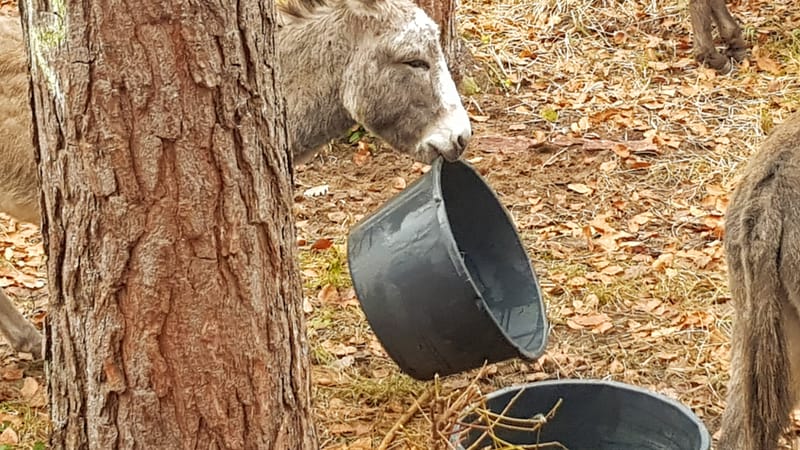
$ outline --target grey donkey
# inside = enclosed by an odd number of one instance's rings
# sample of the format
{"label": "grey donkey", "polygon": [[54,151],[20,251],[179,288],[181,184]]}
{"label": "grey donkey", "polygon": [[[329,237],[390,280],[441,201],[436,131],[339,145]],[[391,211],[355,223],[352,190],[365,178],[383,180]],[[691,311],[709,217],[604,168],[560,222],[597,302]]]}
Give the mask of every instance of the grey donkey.
{"label": "grey donkey", "polygon": [[[471,136],[470,122],[446,65],[439,41],[439,31],[435,23],[409,0],[290,0],[279,7],[280,26],[276,38],[281,69],[281,81],[286,97],[290,145],[295,163],[308,161],[325,144],[358,122],[395,148],[425,163],[441,156],[450,161],[460,158]],[[0,210],[21,221],[39,223],[37,170],[31,145],[31,117],[28,101],[27,66],[19,18],[0,17],[0,168]],[[40,354],[41,335],[17,310],[0,290],[0,330],[15,350]]]}
{"label": "grey donkey", "polygon": [[289,124],[295,162],[304,162],[316,153],[318,147],[358,122],[397,149],[423,162],[430,162],[439,155],[450,161],[459,159],[471,136],[470,122],[447,67],[439,41],[439,27],[410,0],[290,0],[278,7],[282,26],[276,38],[281,57],[282,82],[287,100]]}
{"label": "grey donkey", "polygon": [[731,341],[732,352],[728,402],[723,418],[719,450],[774,450],[782,433],[789,424],[791,409],[798,404],[800,389],[800,114],[796,114],[775,128],[749,163],[734,194],[726,215],[725,249],[734,309],[736,314]]}

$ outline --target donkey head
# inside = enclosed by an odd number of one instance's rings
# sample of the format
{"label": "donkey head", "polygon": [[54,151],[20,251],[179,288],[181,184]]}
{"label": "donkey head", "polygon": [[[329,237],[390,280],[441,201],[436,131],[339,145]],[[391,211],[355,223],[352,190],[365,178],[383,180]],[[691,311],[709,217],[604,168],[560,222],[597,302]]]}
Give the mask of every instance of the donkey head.
{"label": "donkey head", "polygon": [[344,70],[341,91],[343,104],[352,118],[396,149],[406,153],[423,162],[430,162],[440,155],[451,162],[457,160],[464,151],[471,136],[470,122],[445,61],[439,38],[439,27],[419,8],[409,0],[346,0],[352,28],[356,34],[354,42],[356,49]]}

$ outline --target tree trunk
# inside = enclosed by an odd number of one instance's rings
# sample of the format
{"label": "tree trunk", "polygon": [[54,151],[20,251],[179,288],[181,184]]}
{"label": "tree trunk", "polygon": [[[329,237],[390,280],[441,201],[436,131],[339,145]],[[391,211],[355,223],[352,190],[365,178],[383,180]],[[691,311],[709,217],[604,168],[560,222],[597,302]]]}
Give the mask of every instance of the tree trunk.
{"label": "tree trunk", "polygon": [[454,80],[458,84],[464,76],[464,71],[466,62],[469,58],[469,51],[458,33],[456,16],[455,12],[457,5],[456,0],[415,0],[418,6],[422,8],[439,26],[441,31],[441,43],[448,66]]}
{"label": "tree trunk", "polygon": [[284,107],[277,88],[273,32],[276,27],[272,0],[240,2],[53,0],[20,0],[31,64],[34,143],[42,186],[42,231],[47,252],[51,306],[46,326],[53,449],[311,449],[317,446],[310,416],[310,385],[291,207],[291,188]]}

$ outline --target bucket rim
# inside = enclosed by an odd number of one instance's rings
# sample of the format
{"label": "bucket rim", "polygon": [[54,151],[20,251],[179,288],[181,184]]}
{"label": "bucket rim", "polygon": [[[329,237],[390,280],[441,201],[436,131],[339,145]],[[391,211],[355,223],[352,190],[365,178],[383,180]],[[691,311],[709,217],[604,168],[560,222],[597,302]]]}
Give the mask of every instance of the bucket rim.
{"label": "bucket rim", "polygon": [[527,350],[520,345],[509,335],[493,313],[466,266],[457,242],[451,228],[442,186],[442,172],[445,162],[442,157],[438,157],[431,165],[433,190],[432,196],[436,206],[437,220],[443,233],[446,237],[446,247],[448,255],[456,270],[467,279],[481,305],[505,340],[520,354],[530,360],[536,360],[545,350],[548,343],[550,327],[547,317],[546,305],[543,298],[539,281],[529,256],[521,240],[513,219],[501,200],[476,169],[461,159],[448,164],[458,164],[468,170],[481,187],[495,200],[497,208],[501,211],[515,242],[522,254],[538,300],[538,305],[539,313],[539,322],[544,330],[540,346],[535,352]]}
{"label": "bucket rim", "polygon": [[[510,393],[528,389],[533,389],[544,386],[604,386],[627,392],[646,395],[674,408],[688,418],[696,425],[700,436],[700,448],[707,450],[711,448],[711,437],[707,427],[694,411],[682,402],[655,391],[639,386],[613,380],[599,379],[553,379],[534,382],[523,383],[505,387],[491,392],[484,396],[484,400],[488,401]],[[451,432],[449,441],[463,448],[457,437],[464,427],[456,425]],[[458,417],[462,418],[468,417],[473,407],[469,406],[463,409]]]}

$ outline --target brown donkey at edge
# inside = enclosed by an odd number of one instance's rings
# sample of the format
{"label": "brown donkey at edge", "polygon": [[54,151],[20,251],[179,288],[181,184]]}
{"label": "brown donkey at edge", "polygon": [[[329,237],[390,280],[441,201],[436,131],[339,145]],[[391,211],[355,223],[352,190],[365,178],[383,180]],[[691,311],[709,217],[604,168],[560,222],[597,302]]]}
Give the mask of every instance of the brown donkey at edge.
{"label": "brown donkey at edge", "polygon": [[[278,7],[280,26],[276,34],[277,53],[280,59],[280,78],[286,101],[289,144],[295,162],[303,162],[313,157],[321,147],[358,122],[399,151],[427,164],[439,156],[452,161],[460,158],[471,136],[471,125],[444,59],[437,25],[410,0],[288,0]],[[38,175],[31,142],[31,115],[29,107],[27,64],[19,17],[0,17],[0,183],[0,210],[21,221],[39,224]],[[41,335],[17,310],[0,290],[0,330],[15,350],[40,354]]]}
{"label": "brown donkey at edge", "polygon": [[[739,63],[747,56],[748,46],[742,36],[741,28],[729,11],[724,0],[690,0],[689,8],[693,33],[693,50],[696,60],[713,68],[720,72],[728,72],[732,68],[731,59]],[[717,51],[712,33],[712,28],[715,23],[721,38],[727,47],[724,54]]]}
{"label": "brown donkey at edge", "polygon": [[726,410],[723,415],[719,450],[775,450],[780,437],[789,424],[791,410],[797,405],[800,384],[800,113],[796,113],[772,131],[748,164],[743,177],[734,194],[726,215],[725,247],[735,316],[732,338],[731,376]]}

